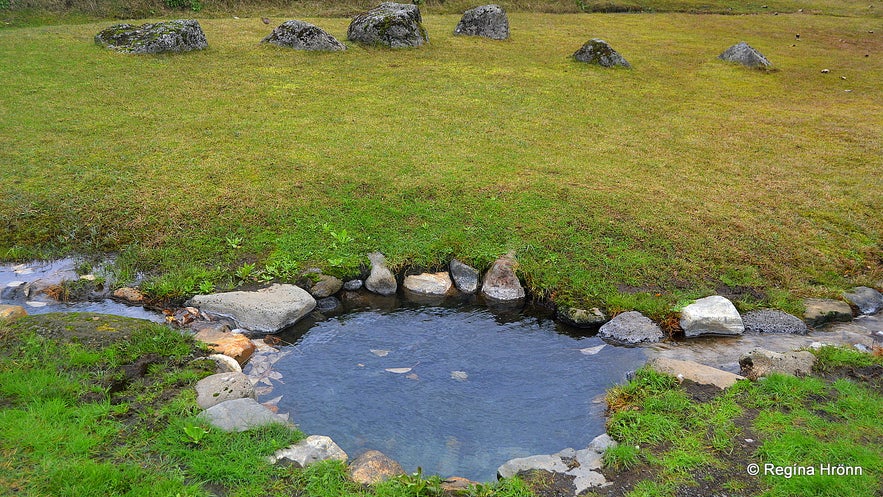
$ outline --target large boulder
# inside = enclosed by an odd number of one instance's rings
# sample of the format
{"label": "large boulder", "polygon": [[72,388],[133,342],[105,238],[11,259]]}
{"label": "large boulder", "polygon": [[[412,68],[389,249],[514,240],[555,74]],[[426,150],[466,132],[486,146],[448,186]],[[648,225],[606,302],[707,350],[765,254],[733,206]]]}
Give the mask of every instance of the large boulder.
{"label": "large boulder", "polygon": [[411,4],[402,4],[391,2],[385,2],[377,7],[354,17],[348,29],[347,38],[355,42],[368,45],[383,45],[392,48],[418,47],[428,42],[428,35],[422,24],[422,18],[418,6]]}
{"label": "large boulder", "polygon": [[846,302],[830,299],[807,298],[803,301],[805,309],[804,316],[804,321],[810,326],[818,326],[830,322],[838,321],[845,322],[851,321],[853,317],[851,307]]}
{"label": "large boulder", "polygon": [[298,50],[319,51],[339,51],[346,50],[346,46],[335,38],[317,26],[300,20],[288,20],[273,30],[271,34],[264,38],[262,42]]}
{"label": "large boulder", "polygon": [[743,41],[732,46],[719,55],[719,59],[729,62],[736,63],[752,68],[765,69],[771,67],[771,63],[759,52]]}
{"label": "large boulder", "polygon": [[347,473],[351,480],[357,483],[365,485],[372,485],[391,478],[405,474],[405,472],[399,463],[377,450],[370,450],[358,456],[348,467]]}
{"label": "large boulder", "polygon": [[856,306],[861,314],[874,314],[883,309],[883,294],[872,288],[866,287],[857,287],[848,292],[844,293],[843,296],[850,304]]}
{"label": "large boulder", "polygon": [[815,355],[807,351],[798,351],[779,353],[760,348],[756,348],[740,356],[739,363],[743,375],[753,380],[775,373],[796,376],[802,376],[810,374],[816,359]]}
{"label": "large boulder", "polygon": [[572,56],[576,61],[608,67],[620,67],[631,68],[630,64],[604,40],[598,39],[591,39],[584,44],[580,49],[575,52]]}
{"label": "large boulder", "polygon": [[436,273],[424,273],[416,275],[410,275],[406,277],[403,283],[403,287],[407,290],[422,295],[427,295],[442,296],[450,294],[453,288],[453,282],[447,272],[438,272]]}
{"label": "large boulder", "polygon": [[744,326],[741,316],[731,301],[721,296],[710,296],[698,300],[682,309],[680,324],[687,338],[707,335],[741,335],[744,331]]}
{"label": "large boulder", "polygon": [[652,343],[657,342],[663,338],[664,334],[659,326],[639,312],[635,311],[630,311],[618,315],[599,328],[598,337],[609,339],[628,344],[647,343]]}
{"label": "large boulder", "polygon": [[369,277],[365,280],[364,285],[370,291],[382,295],[392,295],[396,293],[397,289],[397,282],[395,277],[386,265],[386,260],[383,254],[379,252],[375,252],[367,255],[371,264],[371,271]]}
{"label": "large boulder", "polygon": [[750,311],[742,316],[745,332],[756,333],[766,333],[806,335],[808,331],[806,324],[800,319],[792,315],[779,310],[769,309],[757,309],[759,310]]}
{"label": "large boulder", "polygon": [[464,263],[453,258],[449,266],[451,276],[456,287],[462,292],[466,294],[472,294],[477,293],[480,273],[479,271]]}
{"label": "large boulder", "polygon": [[317,301],[307,292],[296,285],[283,284],[274,284],[272,286],[254,291],[239,291],[193,296],[188,305],[197,307],[201,310],[229,317],[235,320],[238,326],[255,332],[274,333],[295,323],[314,309]]}
{"label": "large boulder", "polygon": [[485,275],[481,290],[481,295],[492,302],[514,302],[525,298],[526,294],[515,272],[517,263],[513,254],[509,254],[496,260]]}
{"label": "large boulder", "polygon": [[197,382],[195,387],[197,394],[197,403],[201,408],[206,409],[225,401],[234,399],[247,398],[256,398],[254,386],[248,377],[240,372],[229,372],[211,375]]}
{"label": "large boulder", "polygon": [[507,16],[504,10],[500,6],[493,4],[478,7],[465,11],[460,21],[457,25],[454,31],[454,35],[462,35],[479,36],[499,40],[504,40],[509,38],[509,24]]}
{"label": "large boulder", "polygon": [[208,45],[205,35],[197,21],[192,19],[181,19],[137,26],[129,24],[118,24],[101,31],[95,37],[96,44],[114,50],[125,53],[147,54],[151,53],[182,52],[205,49]]}
{"label": "large boulder", "polygon": [[289,464],[295,467],[304,468],[316,462],[328,460],[336,460],[346,462],[349,456],[330,438],[326,436],[312,435],[305,439],[286,448],[278,450],[269,459],[272,464]]}

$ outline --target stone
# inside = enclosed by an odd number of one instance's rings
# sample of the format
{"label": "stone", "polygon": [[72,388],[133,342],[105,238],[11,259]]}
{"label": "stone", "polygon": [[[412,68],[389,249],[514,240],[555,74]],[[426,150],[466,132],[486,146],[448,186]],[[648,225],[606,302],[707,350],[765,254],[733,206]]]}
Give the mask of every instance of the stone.
{"label": "stone", "polygon": [[858,308],[859,312],[866,315],[874,314],[883,309],[883,294],[872,288],[866,287],[857,287],[843,294],[843,298],[852,305]]}
{"label": "stone", "polygon": [[743,41],[731,46],[718,56],[719,59],[729,62],[736,63],[752,68],[765,69],[771,67],[771,63],[759,52]]}
{"label": "stone", "polygon": [[509,478],[514,476],[521,472],[536,470],[540,470],[561,473],[565,473],[569,469],[560,456],[556,455],[535,455],[531,456],[512,459],[506,462],[498,468],[497,473],[498,478]]}
{"label": "stone", "polygon": [[368,45],[381,45],[393,48],[418,47],[428,42],[428,35],[422,24],[422,18],[418,6],[411,4],[402,4],[391,2],[384,2],[377,7],[354,17],[348,29],[347,38],[352,41]]}
{"label": "stone", "polygon": [[602,454],[609,448],[618,446],[618,442],[612,439],[606,432],[594,438],[589,444],[588,448],[598,453]]}
{"label": "stone", "polygon": [[316,310],[322,313],[332,313],[337,311],[342,308],[342,304],[340,300],[335,297],[328,297],[317,300]]}
{"label": "stone", "polygon": [[509,25],[508,18],[504,10],[500,6],[493,4],[478,7],[465,11],[461,19],[454,30],[454,35],[461,35],[478,36],[498,40],[504,40],[509,38]]}
{"label": "stone", "polygon": [[513,254],[509,254],[496,260],[485,275],[481,290],[482,296],[492,301],[501,302],[511,302],[520,300],[525,298],[526,294],[515,272],[517,263]]}
{"label": "stone", "polygon": [[757,309],[759,310],[750,311],[742,316],[745,332],[756,333],[788,334],[805,335],[809,332],[805,322],[797,317],[779,310],[771,309]]}
{"label": "stone", "polygon": [[129,302],[136,303],[140,303],[145,300],[145,296],[138,289],[130,287],[122,287],[115,290],[112,295],[116,298]]}
{"label": "stone", "polygon": [[365,485],[372,485],[396,476],[404,475],[405,472],[399,463],[379,451],[373,450],[369,450],[356,458],[350,465],[347,470],[347,474],[351,480],[357,483]]}
{"label": "stone", "polygon": [[271,464],[289,464],[298,468],[305,468],[313,463],[328,460],[336,460],[346,462],[349,456],[330,438],[326,436],[312,435],[303,440],[284,449],[277,450],[269,459]]}
{"label": "stone", "polygon": [[658,357],[647,363],[656,371],[674,376],[680,379],[686,379],[704,385],[712,385],[723,390],[730,387],[745,377],[690,361],[683,361],[662,357]]}
{"label": "stone", "polygon": [[355,291],[361,289],[363,285],[363,281],[360,279],[354,279],[348,281],[343,284],[343,289],[349,291]]}
{"label": "stone", "polygon": [[449,266],[451,277],[457,289],[466,294],[473,294],[477,292],[480,274],[478,270],[456,259],[453,258]]}
{"label": "stone", "polygon": [[9,323],[16,320],[28,315],[26,311],[23,307],[16,305],[0,305],[0,323]]}
{"label": "stone", "polygon": [[249,429],[276,423],[281,424],[289,424],[267,408],[250,397],[225,401],[209,408],[198,415],[198,417],[207,421],[213,426],[227,432],[241,432]]}
{"label": "stone", "polygon": [[665,336],[660,327],[639,312],[635,311],[629,311],[618,315],[599,328],[598,337],[609,339],[628,344],[647,343],[654,343],[659,341]]}
{"label": "stone", "polygon": [[469,489],[476,487],[480,483],[462,477],[452,476],[441,480],[441,489],[449,495],[469,495]]}
{"label": "stone", "polygon": [[371,263],[371,271],[369,276],[365,281],[365,287],[370,291],[382,295],[392,295],[396,293],[397,289],[397,282],[395,277],[391,271],[385,266],[385,256],[379,252],[375,252],[368,255],[369,260]]}
{"label": "stone", "polygon": [[205,35],[197,21],[192,19],[181,19],[137,26],[129,24],[118,24],[101,31],[95,37],[95,43],[106,48],[125,53],[144,54],[151,54],[171,52],[184,52],[205,49],[208,45]]}
{"label": "stone", "polygon": [[210,350],[230,357],[237,361],[240,366],[245,364],[255,351],[255,347],[251,340],[245,335],[228,331],[218,331],[211,328],[207,328],[194,334],[194,339],[207,344]]}
{"label": "stone", "polygon": [[830,322],[838,321],[845,322],[851,321],[853,317],[851,307],[845,302],[836,300],[808,298],[803,301],[805,307],[804,320],[809,326],[818,326]]}
{"label": "stone", "polygon": [[682,309],[680,324],[687,338],[708,335],[741,335],[744,331],[744,326],[741,316],[730,300],[720,296],[712,296],[699,299]]}
{"label": "stone", "polygon": [[631,68],[630,64],[605,41],[600,39],[591,39],[584,44],[580,49],[575,52],[572,56],[576,61],[608,67],[618,67]]}
{"label": "stone", "polygon": [[273,30],[271,34],[264,38],[262,42],[298,50],[319,51],[341,51],[346,50],[346,46],[335,38],[317,26],[300,20],[288,20]]}
{"label": "stone", "polygon": [[450,294],[453,288],[453,282],[447,272],[439,272],[435,273],[424,273],[416,275],[410,275],[406,277],[403,283],[403,287],[408,290],[417,294],[441,296]]}
{"label": "stone", "polygon": [[211,361],[214,365],[214,369],[216,373],[238,372],[242,372],[241,365],[236,360],[229,356],[222,354],[212,354],[203,358],[197,359],[194,361]]}
{"label": "stone", "polygon": [[202,311],[207,311],[234,319],[238,326],[255,332],[274,333],[295,323],[314,309],[316,305],[315,299],[304,290],[294,285],[286,284],[274,284],[272,286],[254,291],[238,291],[194,296],[187,305],[198,307]]}
{"label": "stone", "polygon": [[340,291],[343,285],[342,280],[330,275],[321,274],[316,282],[312,286],[308,292],[316,299],[320,299],[331,296]]}
{"label": "stone", "polygon": [[752,380],[768,376],[775,373],[796,376],[802,376],[810,374],[817,357],[809,351],[798,351],[779,353],[760,348],[756,348],[740,356],[739,363],[742,374]]}
{"label": "stone", "polygon": [[255,390],[254,386],[247,376],[240,372],[229,372],[211,375],[198,381],[195,387],[197,394],[197,403],[201,408],[206,409],[225,401],[234,399],[247,398],[251,398],[256,399]]}
{"label": "stone", "polygon": [[558,320],[570,326],[583,329],[598,328],[610,319],[598,308],[584,309],[566,306],[562,306],[557,308],[556,315]]}

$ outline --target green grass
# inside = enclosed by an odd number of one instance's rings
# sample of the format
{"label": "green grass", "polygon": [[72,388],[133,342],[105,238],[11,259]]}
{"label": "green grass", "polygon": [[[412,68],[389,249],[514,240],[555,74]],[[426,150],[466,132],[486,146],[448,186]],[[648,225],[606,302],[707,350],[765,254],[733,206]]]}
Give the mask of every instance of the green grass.
{"label": "green grass", "polygon": [[[354,46],[342,54],[304,54],[257,44],[270,28],[252,19],[203,19],[210,49],[180,56],[124,56],[94,47],[91,37],[108,23],[0,30],[0,217],[0,257],[15,259],[71,253],[119,253],[120,274],[149,273],[147,287],[154,295],[180,297],[207,288],[228,288],[240,282],[236,270],[255,264],[245,279],[289,279],[293,269],[316,265],[334,274],[356,274],[368,251],[382,250],[394,266],[436,267],[456,256],[482,269],[509,249],[517,251],[522,278],[535,293],[567,303],[605,304],[614,310],[637,308],[660,317],[682,300],[711,292],[720,285],[746,285],[768,290],[773,305],[795,308],[794,295],[833,295],[855,283],[875,284],[881,276],[881,143],[877,138],[883,115],[878,86],[883,70],[879,57],[863,57],[882,48],[875,19],[814,16],[556,15],[512,13],[512,41],[498,42],[451,36],[456,15],[426,15],[431,44],[416,50],[367,50]],[[605,70],[576,64],[567,57],[592,35],[605,38],[633,64],[634,70]],[[725,47],[744,39],[766,54],[780,70],[768,74],[732,66],[714,59]],[[312,19],[343,39],[348,18]],[[620,284],[647,290],[636,295],[620,293]]]}

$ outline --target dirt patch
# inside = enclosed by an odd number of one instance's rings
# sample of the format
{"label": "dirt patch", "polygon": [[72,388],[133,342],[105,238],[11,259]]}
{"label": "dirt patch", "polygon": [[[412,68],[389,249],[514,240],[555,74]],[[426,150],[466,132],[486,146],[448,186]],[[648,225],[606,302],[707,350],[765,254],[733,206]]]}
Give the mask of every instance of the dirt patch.
{"label": "dirt patch", "polygon": [[533,470],[526,472],[521,472],[519,475],[529,487],[536,497],[573,497],[574,493],[574,477],[562,473],[558,473],[542,470]]}
{"label": "dirt patch", "polygon": [[832,367],[821,370],[814,369],[813,374],[830,381],[835,381],[839,379],[847,379],[855,382],[864,384],[877,393],[883,393],[883,365],[876,364],[867,366],[848,366]]}
{"label": "dirt patch", "polygon": [[722,393],[721,389],[713,385],[704,384],[700,384],[690,380],[685,379],[681,384],[681,388],[690,396],[692,400],[703,403],[712,400]]}

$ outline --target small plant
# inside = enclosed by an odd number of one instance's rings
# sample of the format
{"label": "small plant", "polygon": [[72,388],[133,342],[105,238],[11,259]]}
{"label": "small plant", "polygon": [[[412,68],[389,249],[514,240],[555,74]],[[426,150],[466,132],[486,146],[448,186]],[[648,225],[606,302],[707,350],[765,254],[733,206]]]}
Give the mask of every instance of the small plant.
{"label": "small plant", "polygon": [[202,280],[198,286],[198,290],[200,294],[211,294],[214,290],[214,285],[211,281],[207,280]]}
{"label": "small plant", "polygon": [[244,263],[243,265],[236,269],[235,274],[236,278],[241,281],[246,281],[252,278],[255,274],[256,266],[254,263]]}
{"label": "small plant", "polygon": [[209,431],[201,426],[194,423],[187,423],[183,428],[184,433],[187,438],[187,442],[194,445],[199,445],[202,440]]}
{"label": "small plant", "polygon": [[238,249],[242,247],[243,241],[243,237],[234,236],[236,237],[226,236],[225,240],[228,246],[233,249]]}

